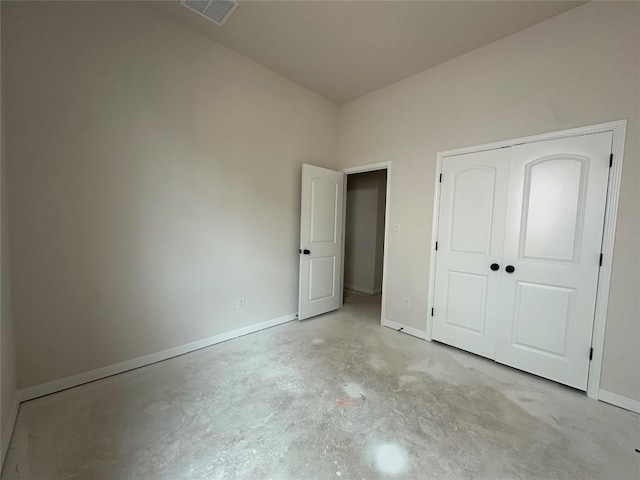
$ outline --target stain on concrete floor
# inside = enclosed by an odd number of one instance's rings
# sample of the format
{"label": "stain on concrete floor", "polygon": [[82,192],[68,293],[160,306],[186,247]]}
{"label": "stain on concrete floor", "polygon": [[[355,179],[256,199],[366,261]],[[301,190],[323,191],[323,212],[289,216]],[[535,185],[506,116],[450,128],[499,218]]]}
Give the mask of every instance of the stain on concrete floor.
{"label": "stain on concrete floor", "polygon": [[[295,479],[592,479],[640,479],[640,455],[634,451],[640,444],[640,416],[588,398],[582,393],[436,343],[427,342],[379,326],[379,298],[350,293],[342,310],[303,322],[293,322],[160,363],[23,404],[1,480],[30,479]],[[349,405],[337,403],[338,398],[351,398]]]}

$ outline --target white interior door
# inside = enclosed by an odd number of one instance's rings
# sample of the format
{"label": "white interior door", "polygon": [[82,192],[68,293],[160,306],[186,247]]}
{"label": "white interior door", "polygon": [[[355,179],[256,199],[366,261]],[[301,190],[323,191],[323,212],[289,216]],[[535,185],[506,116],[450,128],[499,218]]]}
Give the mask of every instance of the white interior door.
{"label": "white interior door", "polygon": [[434,311],[432,335],[434,339],[585,391],[587,383],[606,201],[612,132],[601,133],[525,144],[502,149],[447,157],[442,162]]}
{"label": "white interior door", "polygon": [[586,390],[599,268],[612,138],[611,132],[513,146],[510,170],[509,205],[507,214],[504,259],[507,269],[503,275],[496,355],[497,361],[582,390]]}
{"label": "white interior door", "polygon": [[510,158],[509,149],[499,149],[444,158],[442,165],[435,296],[432,338],[485,357],[495,358],[496,325],[500,299],[500,284],[502,277],[502,259]]}
{"label": "white interior door", "polygon": [[340,304],[342,285],[342,243],[344,187],[344,173],[314,166],[302,164],[300,255],[299,293],[299,307],[298,316],[301,320],[338,309]]}

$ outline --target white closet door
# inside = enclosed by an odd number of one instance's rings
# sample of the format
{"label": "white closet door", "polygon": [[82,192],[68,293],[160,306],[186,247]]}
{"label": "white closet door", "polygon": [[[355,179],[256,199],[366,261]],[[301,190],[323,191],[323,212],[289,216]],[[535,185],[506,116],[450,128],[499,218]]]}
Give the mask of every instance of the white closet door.
{"label": "white closet door", "polygon": [[496,351],[497,361],[582,390],[586,389],[599,267],[612,137],[610,132],[521,145],[512,148],[504,256],[506,270],[502,269],[501,304]]}
{"label": "white closet door", "polygon": [[[432,338],[485,357],[494,358],[495,352],[496,324],[500,299],[500,283],[503,276],[502,258],[509,172],[509,148],[444,158],[442,165],[442,178],[438,232],[438,249]],[[499,270],[491,270],[491,264],[500,265]]]}

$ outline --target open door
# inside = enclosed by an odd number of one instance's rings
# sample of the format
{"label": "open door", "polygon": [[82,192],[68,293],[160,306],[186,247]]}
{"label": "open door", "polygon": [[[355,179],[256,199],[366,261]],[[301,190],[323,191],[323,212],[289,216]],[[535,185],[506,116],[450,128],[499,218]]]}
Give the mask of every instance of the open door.
{"label": "open door", "polygon": [[322,314],[339,308],[342,288],[342,263],[344,180],[344,173],[314,166],[302,164],[301,206],[300,261],[299,288],[299,307],[298,316],[300,320]]}

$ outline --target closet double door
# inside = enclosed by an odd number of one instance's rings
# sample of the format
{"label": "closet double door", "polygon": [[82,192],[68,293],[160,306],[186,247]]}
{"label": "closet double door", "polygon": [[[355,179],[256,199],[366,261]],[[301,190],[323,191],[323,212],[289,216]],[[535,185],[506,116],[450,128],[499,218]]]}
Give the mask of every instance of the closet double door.
{"label": "closet double door", "polygon": [[443,158],[439,208],[432,338],[436,340],[525,371],[586,391],[588,374],[612,141],[612,132],[600,133],[525,144],[493,150],[447,157]]}

